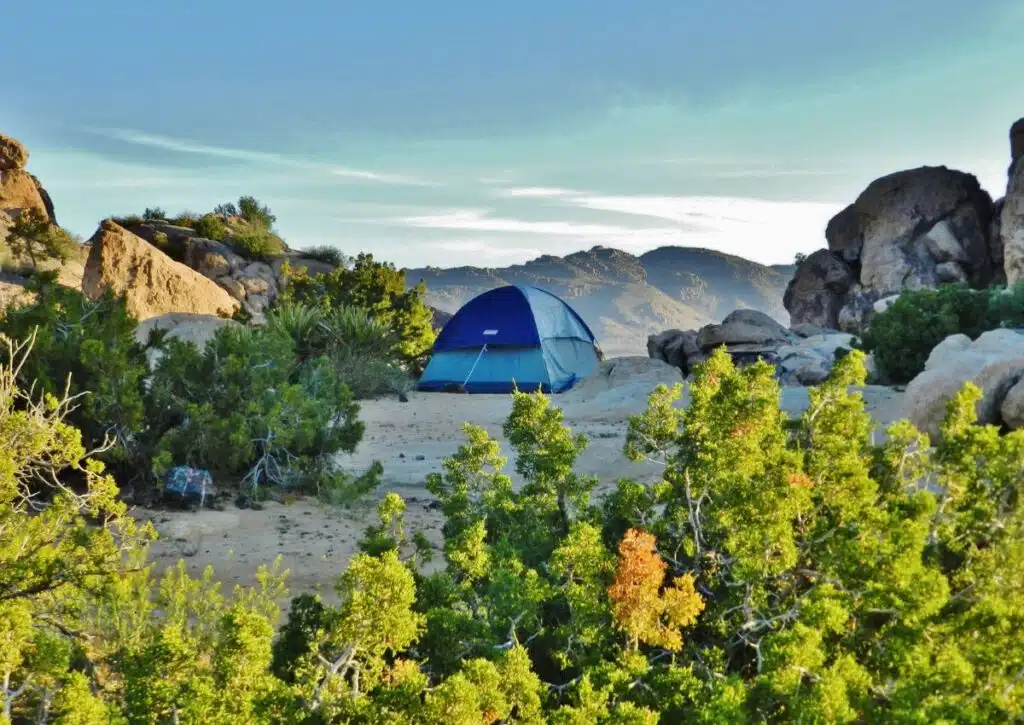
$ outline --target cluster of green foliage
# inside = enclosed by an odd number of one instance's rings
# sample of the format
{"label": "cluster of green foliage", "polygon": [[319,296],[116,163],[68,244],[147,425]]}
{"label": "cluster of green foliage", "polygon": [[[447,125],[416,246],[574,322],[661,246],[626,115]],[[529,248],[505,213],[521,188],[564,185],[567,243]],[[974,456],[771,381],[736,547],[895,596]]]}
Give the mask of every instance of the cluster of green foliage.
{"label": "cluster of green foliage", "polygon": [[272,309],[267,317],[268,327],[279,330],[291,338],[301,362],[325,355],[330,360],[339,379],[343,381],[356,399],[364,399],[383,394],[398,394],[409,392],[412,382],[408,372],[402,368],[400,358],[396,353],[396,339],[394,333],[382,322],[358,307],[342,306],[327,308],[310,306],[293,302],[285,302]]}
{"label": "cluster of green foliage", "polygon": [[278,235],[268,229],[253,226],[252,227],[235,230],[227,240],[234,250],[248,259],[259,261],[268,261],[284,253],[284,243]]}
{"label": "cluster of green foliage", "polygon": [[206,214],[201,217],[195,226],[195,231],[203,238],[219,241],[227,237],[228,231],[226,226],[219,216],[212,214]]}
{"label": "cluster of green foliage", "polygon": [[58,396],[68,394],[74,403],[67,420],[78,429],[91,449],[113,446],[103,455],[107,462],[131,462],[145,421],[143,382],[147,369],[143,350],[133,337],[137,322],[128,314],[123,302],[108,295],[94,302],[75,290],[54,283],[52,274],[41,274],[30,280],[26,288],[36,295],[35,303],[7,309],[0,317],[0,338],[16,341],[35,339],[34,352],[17,371],[19,381],[42,394]]}
{"label": "cluster of green foliage", "polygon": [[432,325],[432,312],[424,302],[425,287],[422,282],[407,290],[405,272],[388,263],[376,261],[371,254],[361,253],[346,264],[338,267],[332,273],[309,276],[303,268],[289,272],[287,286],[281,298],[282,303],[293,302],[329,310],[337,308],[352,307],[364,310],[392,331],[394,338],[394,353],[414,372],[420,372],[437,336]]}
{"label": "cluster of green foliage", "polygon": [[[810,406],[798,420],[787,421],[771,366],[762,362],[740,370],[719,350],[696,371],[687,408],[675,406],[681,389],[658,388],[628,427],[626,453],[664,465],[657,483],[622,480],[602,502],[593,498],[595,479],[574,471],[587,440],[572,433],[544,395],[516,393],[505,429],[525,485],[514,489],[497,443],[478,427],[466,426],[467,441],[428,482],[445,514],[444,570],[423,574],[423,540],[407,533],[401,499],[389,494],[336,588],[337,606],[308,595],[294,599],[286,623],[275,636],[281,580],[275,570],[261,569],[257,588],[222,596],[210,576],[191,580],[179,566],[156,585],[148,569],[134,570],[111,557],[117,510],[92,530],[100,545],[71,551],[55,571],[20,541],[55,536],[56,520],[36,521],[21,504],[0,508],[0,605],[12,613],[0,619],[11,655],[0,658],[7,714],[27,721],[45,710],[56,723],[404,723],[472,725],[479,723],[633,724],[680,723],[1009,723],[1024,718],[1024,435],[977,425],[973,406],[981,392],[970,384],[952,401],[939,440],[930,441],[905,421],[893,424],[878,444],[857,387],[864,383],[863,353],[855,350],[837,363],[829,380],[810,392]],[[15,501],[23,472],[40,459],[78,463],[79,448],[56,458],[46,450],[13,458],[0,446],[0,493]],[[0,435],[26,424],[7,416]]]}
{"label": "cluster of green foliage", "polygon": [[336,266],[342,266],[346,264],[346,257],[338,248],[324,245],[305,248],[301,250],[302,256]]}
{"label": "cluster of green foliage", "polygon": [[290,487],[327,487],[335,490],[350,482],[353,496],[376,484],[377,466],[365,477],[353,482],[334,471],[330,456],[340,451],[352,453],[365,430],[351,392],[326,355],[301,358],[292,339],[277,323],[261,328],[233,326],[220,329],[201,354],[194,345],[175,340],[164,342],[164,355],[152,377],[147,396],[147,424],[154,440],[153,469],[158,476],[174,465],[184,464],[241,479],[252,490],[268,484]]}
{"label": "cluster of green foliage", "polygon": [[348,500],[376,484],[377,467],[354,481],[335,472],[330,458],[337,451],[353,451],[364,431],[352,395],[407,389],[407,376],[383,358],[391,343],[387,330],[357,311],[343,310],[327,318],[316,310],[314,332],[323,343],[311,349],[277,312],[264,329],[233,326],[220,330],[202,354],[193,344],[157,336],[150,342],[161,357],[151,374],[144,347],[135,339],[137,325],[121,300],[108,296],[93,302],[78,292],[55,284],[45,273],[30,281],[29,289],[36,294],[36,302],[6,310],[0,321],[0,338],[18,341],[35,338],[35,352],[17,371],[18,382],[43,394],[71,397],[68,421],[81,431],[86,445],[116,472],[123,482],[144,486],[177,464],[205,468],[257,490],[266,483],[327,491],[332,501]]}
{"label": "cluster of green foliage", "polygon": [[66,261],[75,250],[75,241],[66,231],[54,224],[39,210],[33,208],[20,213],[15,219],[9,231],[6,246],[14,260],[29,260],[32,270],[37,269],[40,262],[51,260]]}
{"label": "cluster of green foliage", "polygon": [[943,285],[936,288],[903,292],[890,308],[871,317],[868,328],[862,336],[861,348],[873,354],[880,376],[888,382],[906,383],[922,371],[932,349],[948,336],[962,333],[973,339],[988,330],[1024,325],[1024,284],[1019,284],[1013,289],[975,290],[963,285]]}
{"label": "cluster of green foliage", "polygon": [[232,202],[217,205],[214,210],[215,214],[228,217],[240,217],[253,224],[269,230],[276,221],[276,217],[267,206],[262,204],[252,196],[243,196],[238,200],[237,204]]}

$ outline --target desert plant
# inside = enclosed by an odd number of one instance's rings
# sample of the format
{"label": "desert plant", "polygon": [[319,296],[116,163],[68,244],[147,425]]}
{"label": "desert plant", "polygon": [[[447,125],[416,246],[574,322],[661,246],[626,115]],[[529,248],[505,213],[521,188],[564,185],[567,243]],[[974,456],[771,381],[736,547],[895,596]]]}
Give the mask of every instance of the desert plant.
{"label": "desert plant", "polygon": [[274,233],[262,228],[253,227],[251,228],[238,230],[227,240],[237,252],[248,259],[260,261],[266,261],[281,255],[284,250],[284,245],[281,239]]}
{"label": "desert plant", "polygon": [[159,207],[152,208],[145,208],[143,215],[143,219],[148,221],[159,220],[166,220],[167,214],[165,210]]}
{"label": "desert plant", "polygon": [[238,215],[247,221],[264,229],[268,230],[272,229],[273,225],[276,221],[276,216],[274,216],[268,206],[262,204],[252,196],[244,196],[239,199],[237,207]]}
{"label": "desert plant", "polygon": [[191,228],[194,229],[201,216],[191,211],[186,210],[180,213],[172,219],[168,220],[172,225]]}
{"label": "desert plant", "polygon": [[226,226],[216,214],[205,214],[195,223],[195,230],[200,237],[217,241],[224,239],[228,232]]}
{"label": "desert plant", "polygon": [[309,247],[301,250],[302,256],[339,267],[344,266],[346,262],[346,257],[340,250],[335,247],[325,245]]}
{"label": "desert plant", "polygon": [[867,329],[862,336],[862,349],[872,353],[879,371],[884,378],[895,383],[905,383],[921,372],[932,349],[950,334],[964,333],[973,339],[986,330],[999,326],[989,307],[989,292],[958,285],[944,285],[937,288],[903,292],[889,308],[871,318]]}
{"label": "desert plant", "polygon": [[1021,281],[1010,287],[993,289],[989,302],[991,316],[1001,327],[1024,328],[1024,281]]}
{"label": "desert plant", "polygon": [[347,266],[339,267],[329,274],[308,276],[302,268],[290,274],[281,302],[292,301],[329,309],[349,307],[365,310],[371,317],[385,325],[394,335],[394,353],[414,374],[421,371],[436,336],[432,323],[433,316],[430,309],[424,302],[425,286],[421,283],[407,290],[404,271],[398,270],[391,264],[375,261],[372,255],[360,254]]}
{"label": "desert plant", "polygon": [[39,263],[48,260],[66,261],[74,251],[75,243],[68,233],[51,222],[40,210],[34,208],[24,211],[16,217],[8,233],[7,245],[15,258],[28,258],[35,270]]}
{"label": "desert plant", "polygon": [[139,434],[144,427],[142,382],[148,372],[143,351],[133,338],[137,322],[128,313],[123,302],[109,294],[98,300],[90,300],[81,293],[54,283],[52,276],[40,275],[29,282],[28,289],[36,294],[36,303],[8,310],[0,322],[0,335],[12,340],[36,339],[33,353],[18,369],[19,383],[38,392],[57,396],[67,393],[74,396],[75,405],[67,411],[67,419],[80,430],[89,448],[102,447],[109,437],[116,444],[103,455],[108,462],[126,463],[136,455]]}

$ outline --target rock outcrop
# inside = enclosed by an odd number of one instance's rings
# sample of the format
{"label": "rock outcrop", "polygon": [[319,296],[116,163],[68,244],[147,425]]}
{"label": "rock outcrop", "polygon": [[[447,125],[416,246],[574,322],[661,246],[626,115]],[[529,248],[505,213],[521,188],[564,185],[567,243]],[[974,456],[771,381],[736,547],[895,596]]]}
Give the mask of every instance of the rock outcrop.
{"label": "rock outcrop", "polygon": [[806,323],[828,328],[836,328],[839,314],[846,301],[847,294],[858,283],[852,267],[840,255],[830,250],[822,249],[811,254],[799,265],[784,294],[783,303],[790,313],[792,325]]}
{"label": "rock outcrop", "polygon": [[[1019,425],[1016,415],[1016,393],[1007,405],[1006,399],[1024,376],[1024,330],[999,329],[983,333],[977,340],[972,341],[964,335],[951,335],[933,350],[926,364],[926,369],[908,384],[904,398],[904,413],[917,427],[933,436],[937,435],[946,414],[946,404],[960,390],[966,381],[971,381],[982,389],[984,395],[977,405],[979,423],[991,424]],[[1009,420],[1004,414],[1003,407],[1009,409]]]}
{"label": "rock outcrop", "polygon": [[1014,166],[1002,206],[999,224],[1000,240],[999,244],[1004,263],[1006,282],[1011,285],[1024,280],[1024,162],[1017,162]]}
{"label": "rock outcrop", "polygon": [[806,323],[858,333],[866,326],[879,300],[912,290],[959,282],[979,289],[1024,278],[1024,166],[1015,162],[1024,154],[1024,118],[1010,129],[1011,174],[1007,197],[994,202],[973,175],[940,166],[926,166],[893,173],[871,182],[855,201],[832,218],[826,227],[827,250],[820,250],[801,261],[783,299],[793,327]]}
{"label": "rock outcrop", "polygon": [[151,335],[156,331],[163,332],[165,339],[175,339],[191,343],[202,351],[220,329],[229,326],[240,326],[236,321],[211,315],[169,313],[156,317],[152,317],[139,323],[134,332],[136,342],[146,348],[147,361],[152,371],[163,355],[157,347],[150,345]]}
{"label": "rock outcrop", "polygon": [[820,383],[829,375],[840,349],[852,349],[853,336],[805,322],[793,330],[785,328],[763,313],[751,310],[737,310],[729,315],[719,324],[708,325],[698,330],[670,330],[648,337],[648,356],[679,369],[685,375],[693,372],[694,366],[705,360],[716,347],[723,346],[737,365],[747,365],[761,359],[775,364],[778,379],[784,384],[811,385]]}
{"label": "rock outcrop", "polygon": [[27,166],[28,158],[28,152],[24,145],[15,139],[4,135],[0,133],[0,171],[23,169]]}
{"label": "rock outcrop", "polygon": [[108,219],[91,239],[91,248],[84,272],[81,289],[87,296],[94,299],[109,291],[124,296],[129,312],[140,321],[173,312],[207,315],[231,315],[240,304],[214,282],[187,266],[177,262],[140,238]]}
{"label": "rock outcrop", "polygon": [[[27,149],[15,139],[0,134],[0,212],[4,212],[11,217],[17,217],[20,213],[32,209],[38,210],[47,219],[55,223],[52,201],[37,179],[25,170],[29,157]],[[6,238],[5,232],[0,239]]]}
{"label": "rock outcrop", "polygon": [[[255,322],[261,322],[268,307],[274,302],[285,283],[285,262],[294,271],[303,270],[310,275],[329,273],[335,269],[334,265],[302,256],[301,252],[287,251],[281,256],[267,262],[250,260],[238,253],[231,245],[229,237],[222,241],[204,238],[192,227],[179,226],[163,220],[156,219],[126,223],[127,230],[216,283],[242,306]],[[228,229],[244,228],[246,222],[233,218],[220,217]]]}

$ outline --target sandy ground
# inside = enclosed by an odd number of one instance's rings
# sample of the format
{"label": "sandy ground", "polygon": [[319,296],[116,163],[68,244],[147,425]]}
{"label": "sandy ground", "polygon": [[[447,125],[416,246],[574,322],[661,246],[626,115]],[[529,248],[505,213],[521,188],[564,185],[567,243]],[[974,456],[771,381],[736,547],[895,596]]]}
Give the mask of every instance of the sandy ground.
{"label": "sandy ground", "polygon": [[[433,498],[423,487],[427,474],[441,469],[441,461],[455,452],[464,439],[462,424],[467,421],[482,426],[501,443],[509,460],[507,468],[518,486],[512,454],[500,431],[511,408],[510,396],[411,393],[408,402],[388,399],[363,402],[361,416],[367,431],[355,455],[338,456],[338,464],[346,470],[363,471],[376,459],[384,465],[383,485],[373,496],[349,509],[321,505],[308,498],[290,504],[268,503],[261,511],[228,507],[223,511],[181,512],[139,510],[138,517],[153,520],[161,536],[152,549],[159,568],[184,558],[190,571],[197,574],[210,564],[226,585],[251,584],[257,566],[280,555],[289,573],[290,594],[319,591],[330,601],[333,584],[357,549],[357,543],[366,526],[376,523],[374,503],[388,491],[399,492],[408,503],[407,525],[422,531],[440,548],[442,516],[429,506]],[[554,397],[573,431],[587,435],[590,443],[578,461],[577,471],[598,476],[606,486],[625,476],[650,482],[658,476],[656,464],[629,462],[622,454],[628,417],[645,409],[647,395],[660,382],[678,381],[677,371],[653,366],[646,360],[625,359],[612,365],[607,375],[582,382],[574,391]],[[867,387],[863,393],[875,420],[883,426],[900,417],[901,393],[882,387]],[[796,416],[808,405],[806,388],[784,388],[783,408]]]}

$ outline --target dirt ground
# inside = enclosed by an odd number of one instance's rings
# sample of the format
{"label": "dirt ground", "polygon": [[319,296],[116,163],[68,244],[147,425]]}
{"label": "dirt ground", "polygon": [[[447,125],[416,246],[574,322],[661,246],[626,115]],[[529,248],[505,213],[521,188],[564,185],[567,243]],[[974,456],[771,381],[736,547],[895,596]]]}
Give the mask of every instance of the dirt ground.
{"label": "dirt ground", "polygon": [[[437,548],[434,567],[441,563],[441,514],[429,506],[433,498],[423,487],[427,473],[441,470],[441,461],[455,452],[464,439],[462,425],[467,421],[481,426],[502,443],[509,460],[507,470],[518,485],[510,450],[500,429],[511,408],[511,396],[411,393],[408,402],[386,399],[362,402],[361,418],[366,424],[366,433],[355,454],[337,457],[340,468],[356,472],[364,470],[376,459],[384,465],[383,484],[372,496],[350,508],[330,507],[308,498],[288,504],[269,502],[261,510],[239,509],[229,504],[223,511],[182,512],[137,510],[136,517],[153,521],[161,537],[151,550],[160,570],[183,557],[191,573],[198,574],[209,564],[226,586],[251,584],[257,567],[280,555],[289,573],[289,594],[318,591],[330,602],[334,583],[345,568],[366,526],[376,523],[375,503],[389,491],[396,491],[407,501],[407,526],[424,532]],[[629,462],[622,454],[628,417],[645,409],[647,395],[659,382],[678,382],[678,371],[651,365],[646,359],[625,358],[611,367],[606,376],[586,380],[570,393],[554,396],[554,403],[563,409],[568,426],[589,437],[589,445],[578,461],[577,471],[598,476],[605,486],[623,476],[650,482],[658,477],[657,464]],[[900,417],[901,393],[886,387],[867,387],[863,393],[874,419],[883,426]],[[796,416],[808,405],[806,388],[784,388],[783,409]]]}

